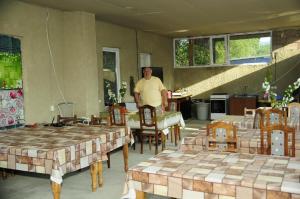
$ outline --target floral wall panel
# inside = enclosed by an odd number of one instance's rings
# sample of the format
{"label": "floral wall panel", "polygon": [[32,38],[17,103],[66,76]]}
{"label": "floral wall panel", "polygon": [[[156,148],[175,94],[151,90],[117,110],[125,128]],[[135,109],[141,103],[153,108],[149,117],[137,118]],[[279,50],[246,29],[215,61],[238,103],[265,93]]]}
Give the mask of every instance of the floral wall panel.
{"label": "floral wall panel", "polygon": [[21,41],[17,38],[12,37],[4,35],[0,35],[0,128],[3,127],[17,125],[24,122],[24,112],[22,76],[21,46]]}
{"label": "floral wall panel", "polygon": [[17,90],[0,90],[0,127],[10,126],[15,125],[22,123],[24,123],[24,113],[23,92],[22,88]]}

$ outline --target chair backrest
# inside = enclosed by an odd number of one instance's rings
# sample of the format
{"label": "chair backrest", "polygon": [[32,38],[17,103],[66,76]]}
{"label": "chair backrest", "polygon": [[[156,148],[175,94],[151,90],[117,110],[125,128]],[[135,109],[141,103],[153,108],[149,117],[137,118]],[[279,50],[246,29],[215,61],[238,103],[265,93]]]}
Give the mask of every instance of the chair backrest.
{"label": "chair backrest", "polygon": [[207,125],[207,131],[208,145],[208,149],[216,150],[220,151],[237,152],[237,129],[235,125],[223,122],[216,122]]}
{"label": "chair backrest", "polygon": [[289,119],[291,119],[295,121],[298,121],[299,123],[300,119],[300,103],[295,102],[291,102],[293,103],[288,104],[288,115]]}
{"label": "chair backrest", "polygon": [[97,117],[93,115],[91,115],[91,120],[89,124],[92,125],[101,125],[102,119],[101,117]]}
{"label": "chair backrest", "polygon": [[59,115],[57,115],[57,123],[63,123],[65,125],[72,125],[76,123],[77,123],[77,117],[74,113],[74,103],[70,102],[61,102],[63,103],[59,103],[58,106]]}
{"label": "chair backrest", "polygon": [[275,108],[273,110],[273,108],[271,109],[266,109],[265,112],[265,127],[267,127],[271,125],[286,125],[286,111]]}
{"label": "chair backrest", "polygon": [[270,155],[286,156],[290,156],[295,157],[295,128],[291,128],[283,125],[272,125],[267,127],[267,144],[268,144],[266,152]]}
{"label": "chair backrest", "polygon": [[126,125],[125,118],[125,110],[126,110],[124,106],[118,105],[112,105],[111,107],[110,105],[109,111],[110,119],[110,123],[111,125],[124,126]]}
{"label": "chair backrest", "polygon": [[142,131],[145,127],[153,127],[157,132],[157,121],[156,112],[156,108],[149,105],[145,105],[141,107],[139,107],[139,109],[140,127]]}
{"label": "chair backrest", "polygon": [[265,114],[264,109],[256,109],[255,112],[254,119],[253,128],[256,129],[264,128],[265,121],[264,117],[265,119]]}
{"label": "chair backrest", "polygon": [[169,100],[168,98],[168,107],[165,109],[168,111],[179,111],[180,109],[179,105],[180,107],[180,105],[176,99],[174,99],[170,98]]}
{"label": "chair backrest", "polygon": [[254,117],[255,115],[255,113],[256,109],[249,109],[245,107],[244,110],[244,116],[249,116]]}
{"label": "chair backrest", "polygon": [[73,117],[75,115],[74,112],[75,106],[73,102],[61,102],[63,103],[59,103],[58,106],[59,115],[62,117]]}

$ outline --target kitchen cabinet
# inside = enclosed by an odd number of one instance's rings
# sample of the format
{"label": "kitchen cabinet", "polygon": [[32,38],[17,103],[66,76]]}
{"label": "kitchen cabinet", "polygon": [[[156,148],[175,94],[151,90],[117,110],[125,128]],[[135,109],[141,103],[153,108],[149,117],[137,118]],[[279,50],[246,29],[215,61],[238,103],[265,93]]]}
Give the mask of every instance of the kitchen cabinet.
{"label": "kitchen cabinet", "polygon": [[231,96],[229,100],[229,114],[232,115],[244,115],[244,108],[252,109],[256,109],[257,106],[257,102],[258,96],[254,95],[233,95],[235,96]]}

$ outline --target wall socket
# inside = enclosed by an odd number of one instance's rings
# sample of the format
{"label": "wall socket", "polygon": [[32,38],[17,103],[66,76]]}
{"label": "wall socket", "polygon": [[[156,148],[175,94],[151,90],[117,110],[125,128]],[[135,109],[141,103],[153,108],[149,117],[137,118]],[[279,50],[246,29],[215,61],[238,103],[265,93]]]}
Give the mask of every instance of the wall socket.
{"label": "wall socket", "polygon": [[50,111],[53,112],[54,112],[55,108],[52,104],[50,107]]}

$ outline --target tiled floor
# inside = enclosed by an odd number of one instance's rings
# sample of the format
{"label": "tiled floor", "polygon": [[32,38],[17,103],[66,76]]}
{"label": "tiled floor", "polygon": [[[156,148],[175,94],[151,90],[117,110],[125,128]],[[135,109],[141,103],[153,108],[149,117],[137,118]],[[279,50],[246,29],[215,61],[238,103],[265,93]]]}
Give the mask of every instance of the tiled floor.
{"label": "tiled floor", "polygon": [[[103,187],[95,192],[91,192],[91,183],[90,172],[87,168],[81,171],[71,173],[64,176],[64,181],[61,194],[61,199],[97,199],[101,198],[114,199],[119,199],[121,196],[123,191],[126,174],[123,170],[123,163],[122,150],[118,150],[111,155],[111,168],[107,169],[105,162],[103,171],[104,183]],[[30,173],[17,173],[16,175],[5,180],[0,179],[0,199],[51,199],[53,198],[50,186],[49,176],[45,175],[38,175]],[[140,155],[140,145],[137,143],[136,150],[130,149],[129,152],[129,167],[148,159],[154,155],[154,147],[151,152],[150,152],[147,146],[144,147],[144,154]],[[195,130],[192,128],[197,128],[208,123],[207,121],[189,120],[186,123],[187,128],[181,132],[182,138]],[[172,149],[176,149],[173,143],[167,142],[166,147]],[[154,196],[152,194],[148,199],[165,199],[165,197]]]}

